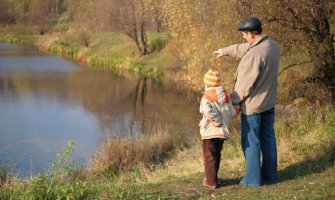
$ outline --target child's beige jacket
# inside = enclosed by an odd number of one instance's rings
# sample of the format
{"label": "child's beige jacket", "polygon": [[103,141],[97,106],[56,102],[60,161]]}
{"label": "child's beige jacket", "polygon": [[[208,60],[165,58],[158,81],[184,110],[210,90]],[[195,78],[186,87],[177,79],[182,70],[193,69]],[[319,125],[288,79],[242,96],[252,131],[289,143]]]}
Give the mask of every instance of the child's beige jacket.
{"label": "child's beige jacket", "polygon": [[203,115],[203,117],[199,124],[200,128],[200,132],[202,139],[221,138],[229,139],[228,123],[230,118],[237,115],[228,95],[222,86],[218,86],[220,87],[215,87],[207,88],[201,100],[200,105],[200,111]]}

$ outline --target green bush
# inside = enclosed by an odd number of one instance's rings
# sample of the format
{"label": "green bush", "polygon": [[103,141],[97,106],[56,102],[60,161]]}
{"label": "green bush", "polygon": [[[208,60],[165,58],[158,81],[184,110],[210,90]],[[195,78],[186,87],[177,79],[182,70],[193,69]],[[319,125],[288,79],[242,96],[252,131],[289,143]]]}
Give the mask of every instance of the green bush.
{"label": "green bush", "polygon": [[56,153],[56,159],[53,161],[50,173],[48,174],[42,174],[33,178],[32,180],[22,182],[16,186],[14,184],[10,187],[4,192],[0,196],[1,199],[43,199],[47,200],[62,199],[83,199],[88,194],[87,189],[87,183],[77,177],[73,177],[73,173],[76,169],[75,162],[70,160],[71,154],[73,150],[75,143],[71,141],[66,145],[68,146],[61,151]]}
{"label": "green bush", "polygon": [[166,39],[162,37],[158,37],[154,39],[153,39],[149,44],[148,52],[151,53],[155,51],[159,51],[163,49],[164,48],[166,43],[167,43],[167,39]]}

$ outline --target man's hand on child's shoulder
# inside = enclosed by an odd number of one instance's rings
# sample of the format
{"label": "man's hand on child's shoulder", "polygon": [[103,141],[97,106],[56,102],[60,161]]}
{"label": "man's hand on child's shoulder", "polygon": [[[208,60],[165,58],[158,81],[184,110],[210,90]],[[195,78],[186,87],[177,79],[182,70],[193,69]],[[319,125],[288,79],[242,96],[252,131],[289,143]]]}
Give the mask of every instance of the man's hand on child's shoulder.
{"label": "man's hand on child's shoulder", "polygon": [[234,105],[235,113],[236,111],[236,116],[240,114],[240,107],[236,105]]}

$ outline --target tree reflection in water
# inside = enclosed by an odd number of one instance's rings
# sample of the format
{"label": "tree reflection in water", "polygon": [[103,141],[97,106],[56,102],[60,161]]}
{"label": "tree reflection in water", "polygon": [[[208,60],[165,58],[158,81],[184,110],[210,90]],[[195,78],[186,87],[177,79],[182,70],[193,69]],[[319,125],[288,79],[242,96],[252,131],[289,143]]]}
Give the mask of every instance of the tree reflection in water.
{"label": "tree reflection in water", "polygon": [[[133,127],[135,123],[135,121],[138,115],[141,116],[141,131],[142,133],[144,129],[145,131],[145,97],[147,93],[147,78],[145,77],[139,79],[136,86],[136,87],[133,100],[133,118],[131,121],[131,126],[130,131],[131,129],[130,135],[133,136],[134,136],[134,131]],[[140,113],[137,112],[137,107],[138,103],[140,107]],[[140,97],[140,102],[138,102],[138,97]]]}

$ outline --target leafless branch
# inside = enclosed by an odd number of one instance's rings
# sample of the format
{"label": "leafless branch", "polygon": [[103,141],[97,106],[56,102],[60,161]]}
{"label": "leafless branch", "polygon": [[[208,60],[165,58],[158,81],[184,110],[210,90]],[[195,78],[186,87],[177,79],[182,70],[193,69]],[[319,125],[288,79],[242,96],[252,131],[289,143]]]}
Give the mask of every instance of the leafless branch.
{"label": "leafless branch", "polygon": [[284,68],[284,69],[280,71],[278,76],[279,76],[285,71],[288,69],[293,67],[296,66],[308,63],[311,63],[313,61],[309,60],[307,61],[305,61],[298,63],[291,64],[285,67]]}

